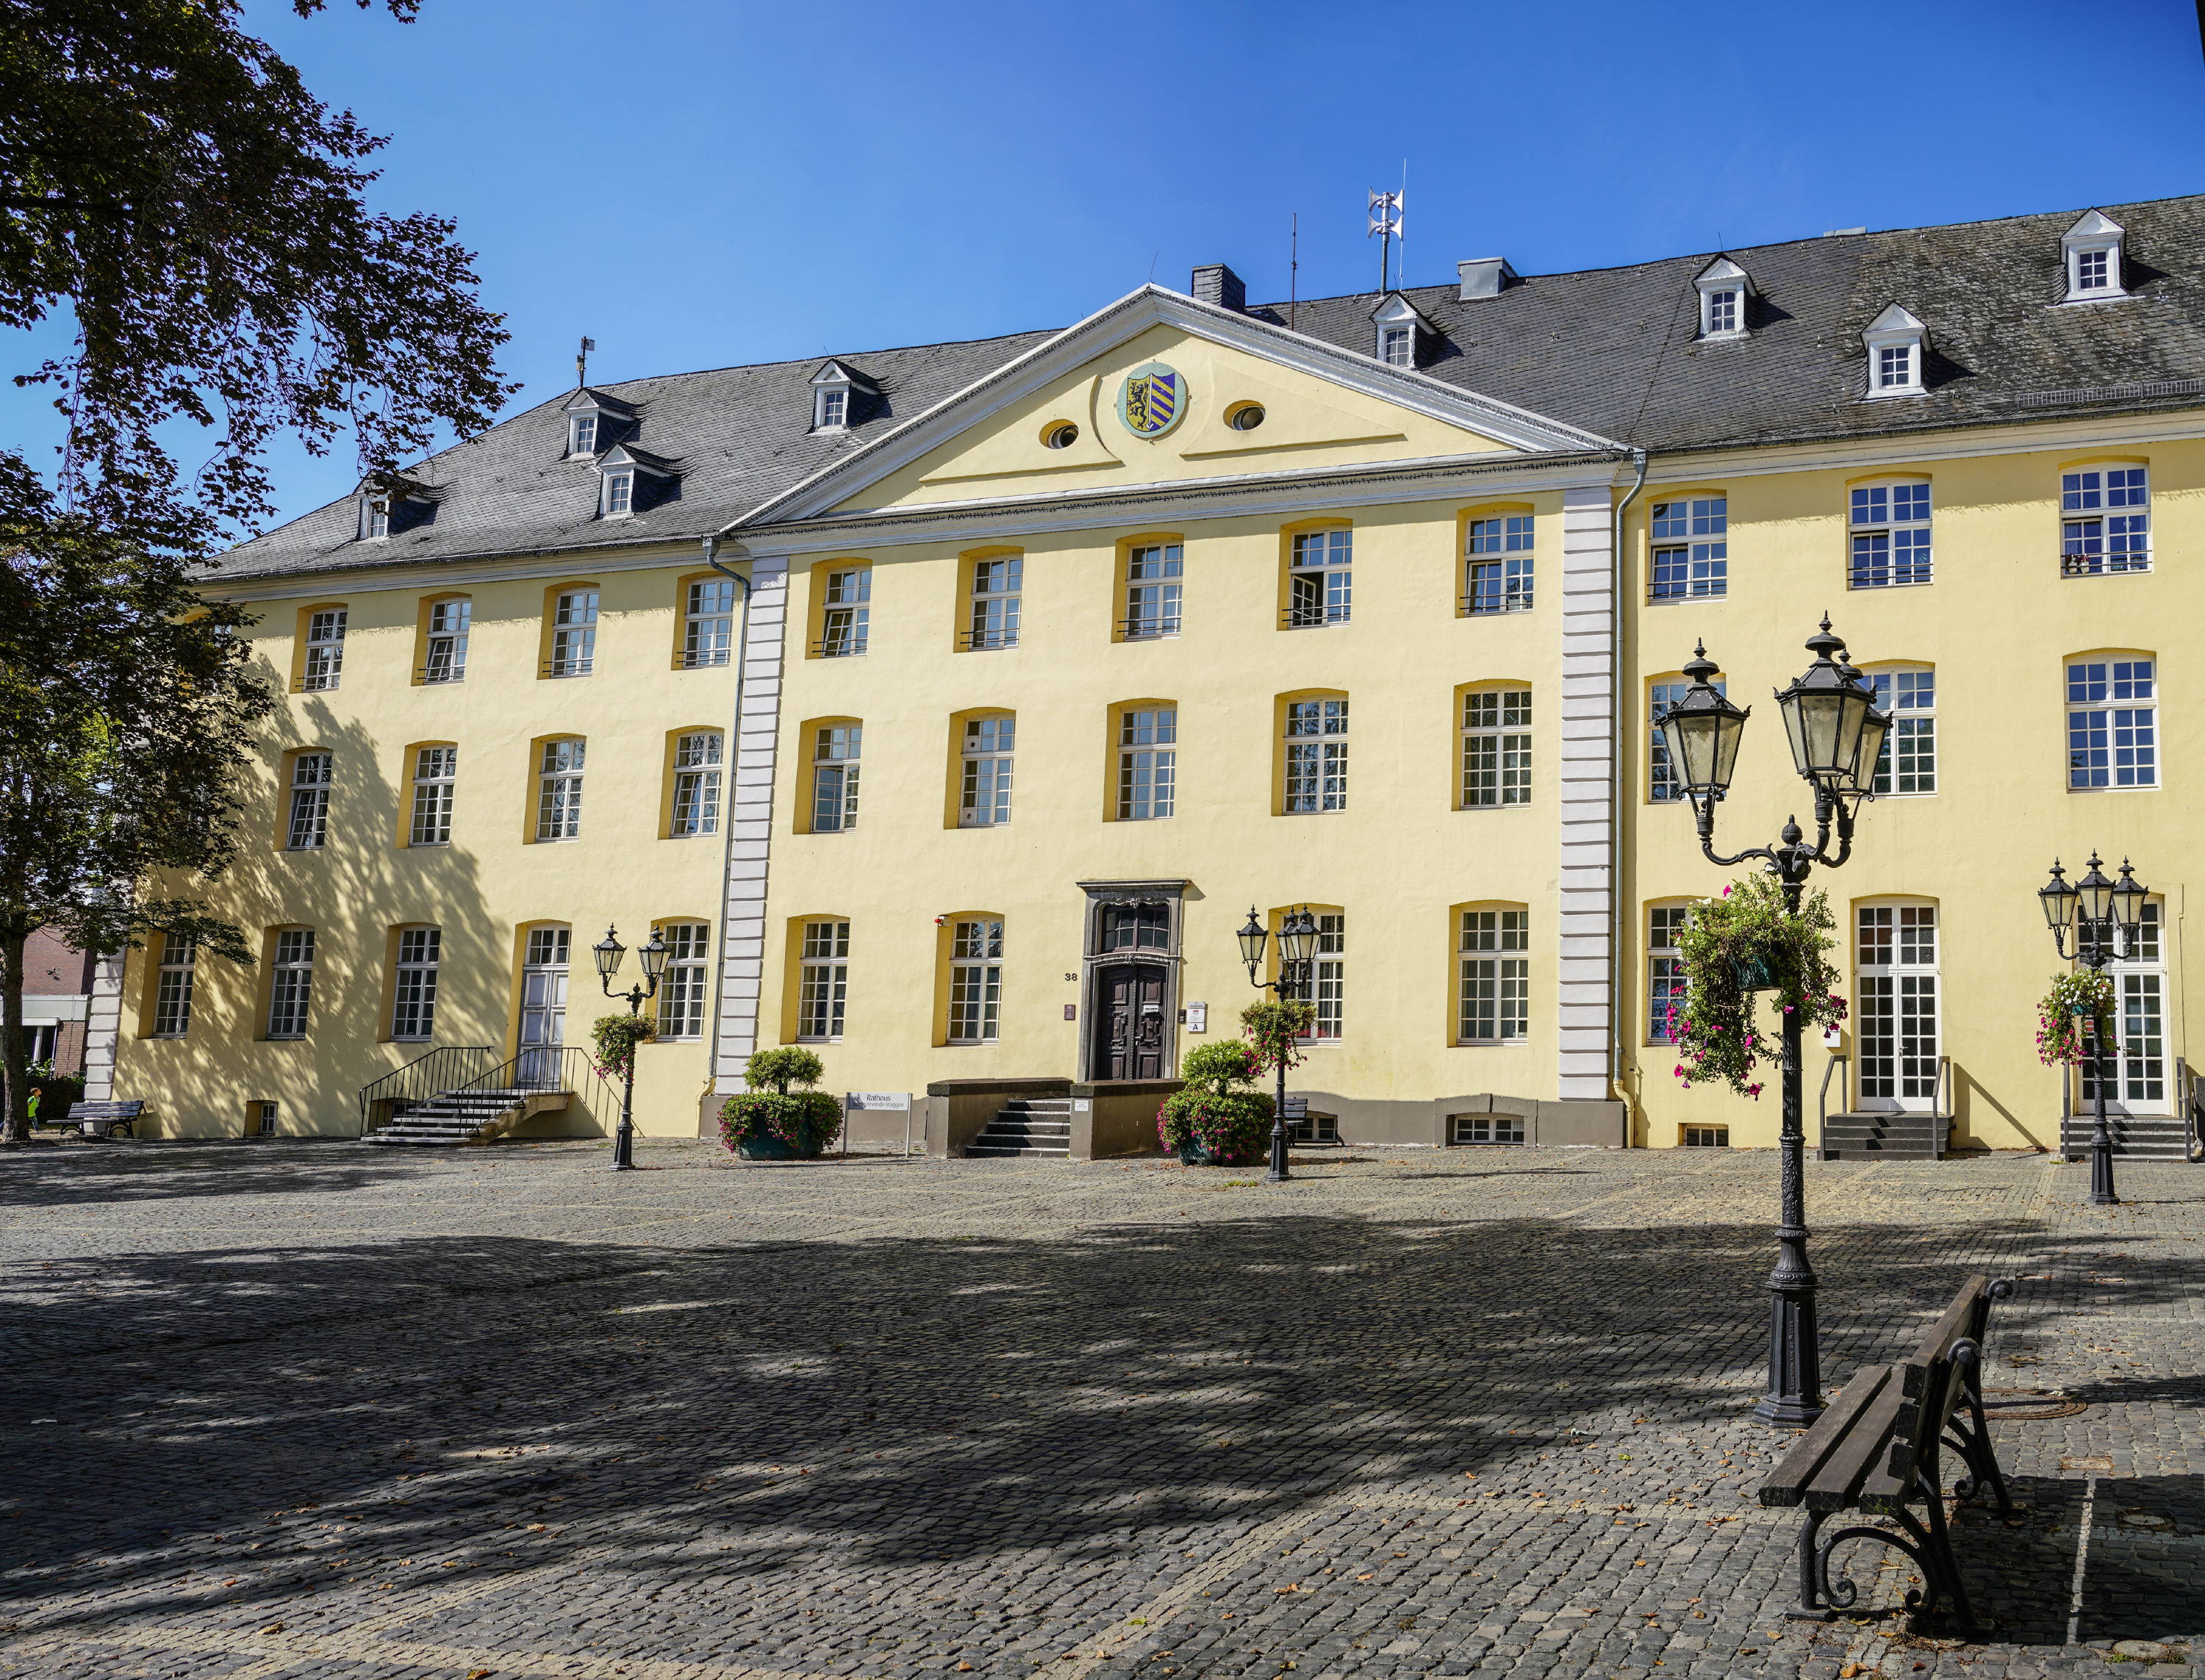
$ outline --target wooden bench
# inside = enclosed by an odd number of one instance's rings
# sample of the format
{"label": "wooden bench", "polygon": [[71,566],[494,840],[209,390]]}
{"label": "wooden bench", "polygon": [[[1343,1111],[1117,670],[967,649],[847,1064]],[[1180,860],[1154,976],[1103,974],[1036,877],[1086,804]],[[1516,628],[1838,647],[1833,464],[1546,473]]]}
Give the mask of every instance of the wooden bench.
{"label": "wooden bench", "polygon": [[1339,1142],[1336,1116],[1324,1113],[1311,1113],[1307,1095],[1290,1094],[1285,1099],[1283,1117],[1289,1140],[1295,1143],[1335,1143]]}
{"label": "wooden bench", "polygon": [[142,1101],[81,1101],[73,1104],[68,1112],[68,1123],[78,1128],[86,1136],[107,1138],[119,1134],[134,1137],[134,1123],[141,1117],[146,1103]]}
{"label": "wooden bench", "polygon": [[[1923,1588],[1905,1594],[1908,1609],[1928,1616],[1945,1600],[1964,1628],[1976,1624],[1951,1546],[1940,1454],[1947,1446],[1960,1454],[1967,1470],[1948,1491],[1963,1500],[1988,1485],[2002,1513],[2014,1509],[1988,1439],[1981,1393],[1982,1348],[1992,1302],[2012,1295],[2012,1284],[1972,1275],[1904,1363],[1863,1368],[1758,1489],[1763,1507],[1805,1507],[1799,1538],[1799,1603],[1789,1618],[1825,1620],[1857,1602],[1859,1590],[1848,1577],[1832,1584],[1828,1574],[1833,1552],[1847,1538],[1873,1541],[1906,1553],[1920,1569]],[[1822,1534],[1826,1517],[1849,1510],[1887,1519],[1892,1526],[1858,1524]]]}

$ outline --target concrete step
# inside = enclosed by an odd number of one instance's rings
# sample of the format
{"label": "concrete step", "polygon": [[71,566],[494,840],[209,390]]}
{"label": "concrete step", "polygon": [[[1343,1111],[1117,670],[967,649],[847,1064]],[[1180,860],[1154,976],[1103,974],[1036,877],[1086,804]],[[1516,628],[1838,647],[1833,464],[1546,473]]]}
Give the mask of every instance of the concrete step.
{"label": "concrete step", "polygon": [[1939,1158],[1940,1133],[1949,1154],[1950,1121],[1941,1117],[1884,1111],[1863,1111],[1830,1116],[1822,1125],[1821,1159],[1828,1160],[1867,1159],[1929,1161]]}
{"label": "concrete step", "polygon": [[[2190,1159],[2189,1130],[2181,1116],[2108,1116],[2107,1127],[2116,1157],[2184,1161]],[[2067,1119],[2063,1142],[2065,1153],[2069,1159],[2087,1158],[2095,1119],[2088,1113]]]}
{"label": "concrete step", "polygon": [[1069,1147],[1057,1148],[1024,1147],[999,1143],[991,1143],[977,1137],[965,1147],[966,1158],[1035,1157],[1069,1159]]}

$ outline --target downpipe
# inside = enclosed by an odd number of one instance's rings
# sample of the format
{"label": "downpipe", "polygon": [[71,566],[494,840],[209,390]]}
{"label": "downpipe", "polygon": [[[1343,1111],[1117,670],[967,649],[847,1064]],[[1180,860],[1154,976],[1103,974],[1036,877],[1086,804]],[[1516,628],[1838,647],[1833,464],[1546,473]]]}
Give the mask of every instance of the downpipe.
{"label": "downpipe", "polygon": [[1630,490],[1616,506],[1612,517],[1611,573],[1613,581],[1611,668],[1613,751],[1611,769],[1610,850],[1611,857],[1611,953],[1610,1006],[1612,1019],[1610,1083],[1612,1093],[1620,1087],[1623,1077],[1626,1023],[1623,1007],[1624,918],[1625,899],[1622,878],[1621,805],[1626,709],[1624,686],[1622,587],[1624,578],[1624,527],[1626,513],[1643,488],[1649,457],[1643,448],[1631,451],[1636,477]]}
{"label": "downpipe", "polygon": [[[746,662],[747,620],[752,597],[752,580],[722,563],[718,557],[720,537],[716,532],[702,537],[703,554],[707,565],[740,586],[744,608],[734,651],[736,675],[734,712],[727,760],[728,782],[723,810],[727,836],[723,856],[713,986],[711,1095],[718,1095],[720,1030],[725,980],[726,911],[735,834],[734,816],[742,722],[742,696]],[[698,1137],[708,1137],[701,1114]]]}

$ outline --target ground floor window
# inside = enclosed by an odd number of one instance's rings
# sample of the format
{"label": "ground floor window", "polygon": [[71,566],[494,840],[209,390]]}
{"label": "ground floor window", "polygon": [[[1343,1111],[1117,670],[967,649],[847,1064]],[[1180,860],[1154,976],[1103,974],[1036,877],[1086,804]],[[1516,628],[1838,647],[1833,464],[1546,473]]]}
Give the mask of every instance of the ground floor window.
{"label": "ground floor window", "polygon": [[1685,1125],[1682,1129],[1682,1145],[1688,1148],[1728,1148],[1730,1143],[1727,1126]]}
{"label": "ground floor window", "polygon": [[1452,1142],[1459,1144],[1522,1144],[1527,1140],[1524,1117],[1505,1113],[1461,1115],[1453,1116]]}
{"label": "ground floor window", "polygon": [[841,1040],[844,1030],[850,924],[846,921],[808,921],[804,926],[799,987],[798,1036],[804,1040]]}

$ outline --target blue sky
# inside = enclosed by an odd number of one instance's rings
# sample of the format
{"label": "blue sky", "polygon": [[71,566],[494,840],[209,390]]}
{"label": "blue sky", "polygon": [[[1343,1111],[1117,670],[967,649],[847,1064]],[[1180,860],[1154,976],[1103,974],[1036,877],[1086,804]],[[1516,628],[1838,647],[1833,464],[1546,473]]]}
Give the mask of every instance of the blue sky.
{"label": "blue sky", "polygon": [[[1364,234],[1366,189],[1408,184],[1407,282],[1450,281],[1458,258],[1499,253],[1533,274],[1811,235],[2116,202],[2205,190],[2205,66],[2192,0],[1720,8],[1702,3],[1198,4],[573,3],[573,0],[426,0],[413,26],[346,6],[301,22],[282,0],[251,0],[247,15],[327,102],[392,137],[377,194],[385,208],[451,215],[479,258],[487,303],[509,316],[505,371],[526,383],[516,408],[569,389],[578,335],[594,336],[593,381],[1068,324],[1150,277],[1182,289],[1195,263],[1230,262],[1257,300],[1286,296],[1290,217],[1299,212],[1302,296],[1374,289],[1378,254]],[[354,461],[276,454],[287,518],[350,491]],[[41,400],[0,395],[0,438],[45,461],[55,439]]]}

